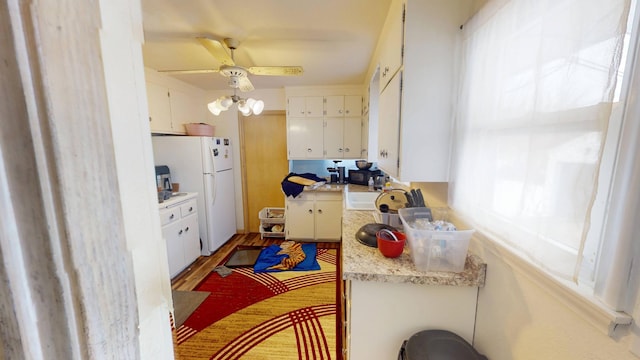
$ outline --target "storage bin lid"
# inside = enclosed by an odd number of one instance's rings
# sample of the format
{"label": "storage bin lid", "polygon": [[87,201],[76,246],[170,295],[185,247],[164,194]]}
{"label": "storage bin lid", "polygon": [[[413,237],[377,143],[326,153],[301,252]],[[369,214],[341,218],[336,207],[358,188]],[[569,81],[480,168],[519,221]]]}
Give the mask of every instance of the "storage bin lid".
{"label": "storage bin lid", "polygon": [[487,358],[479,353],[467,342],[461,337],[454,333],[444,330],[424,330],[413,335],[406,341],[401,350],[401,359],[412,360],[487,360]]}

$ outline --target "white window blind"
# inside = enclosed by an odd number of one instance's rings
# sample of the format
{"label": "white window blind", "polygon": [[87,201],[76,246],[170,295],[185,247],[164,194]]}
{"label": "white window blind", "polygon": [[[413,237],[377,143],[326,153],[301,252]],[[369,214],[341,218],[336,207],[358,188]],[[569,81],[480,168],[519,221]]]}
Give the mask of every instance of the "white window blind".
{"label": "white window blind", "polygon": [[578,275],[579,261],[589,226],[590,213],[594,199],[603,146],[615,92],[629,9],[629,0],[491,0],[464,26],[462,45],[462,66],[457,111],[450,191],[450,205],[485,234],[555,275],[575,281]]}

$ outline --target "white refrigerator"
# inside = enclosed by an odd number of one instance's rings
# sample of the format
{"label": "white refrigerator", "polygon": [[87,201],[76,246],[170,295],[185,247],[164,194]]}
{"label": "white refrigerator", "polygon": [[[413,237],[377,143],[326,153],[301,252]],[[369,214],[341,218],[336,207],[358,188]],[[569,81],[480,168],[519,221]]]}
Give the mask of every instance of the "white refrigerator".
{"label": "white refrigerator", "polygon": [[227,241],[236,233],[235,194],[233,168],[233,159],[230,141],[226,138],[186,136],[152,136],[155,166],[164,165],[169,167],[172,183],[180,183],[179,192],[198,192],[197,198],[199,229],[202,247],[201,253],[207,256],[211,254]]}

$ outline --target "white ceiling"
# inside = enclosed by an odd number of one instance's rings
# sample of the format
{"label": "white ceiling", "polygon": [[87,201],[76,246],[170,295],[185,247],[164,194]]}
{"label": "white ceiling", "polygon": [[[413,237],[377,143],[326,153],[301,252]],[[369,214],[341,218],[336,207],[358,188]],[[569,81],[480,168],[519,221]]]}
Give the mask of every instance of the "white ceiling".
{"label": "white ceiling", "polygon": [[[256,89],[269,89],[287,86],[312,86],[358,84],[365,83],[365,74],[376,45],[391,0],[142,0],[143,20],[145,39],[143,53],[145,66],[157,70],[176,70],[217,69],[220,64],[195,40],[195,36],[204,36],[219,40],[229,37],[240,40],[240,45],[234,54],[236,64],[245,67],[291,65],[304,67],[304,75],[292,77],[248,75]],[[228,89],[227,79],[218,73],[205,74],[171,75],[180,80],[206,90]]]}

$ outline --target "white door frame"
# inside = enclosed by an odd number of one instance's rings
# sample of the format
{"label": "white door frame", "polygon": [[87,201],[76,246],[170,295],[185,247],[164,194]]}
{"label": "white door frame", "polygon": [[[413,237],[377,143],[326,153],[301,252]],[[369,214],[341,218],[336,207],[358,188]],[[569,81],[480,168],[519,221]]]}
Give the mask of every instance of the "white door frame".
{"label": "white door frame", "polygon": [[69,0],[46,0],[38,1],[2,0],[0,5],[0,193],[0,295],[0,359],[173,359],[169,317],[171,294],[164,242],[161,237],[153,175],[153,166],[141,51],[142,31],[139,1],[119,0],[89,2]]}

